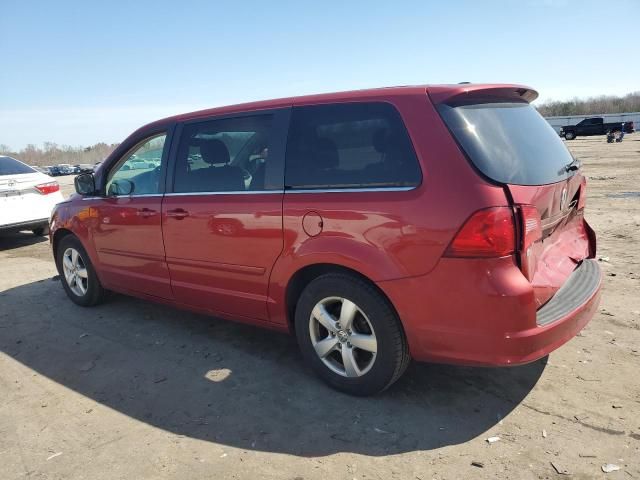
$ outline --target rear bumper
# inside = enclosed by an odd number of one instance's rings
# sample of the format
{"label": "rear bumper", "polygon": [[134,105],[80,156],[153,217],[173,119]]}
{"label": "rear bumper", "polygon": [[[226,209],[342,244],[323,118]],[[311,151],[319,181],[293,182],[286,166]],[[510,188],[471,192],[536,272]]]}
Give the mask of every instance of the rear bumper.
{"label": "rear bumper", "polygon": [[[535,299],[531,286],[510,257],[495,260],[476,260],[442,259],[437,268],[425,277],[380,282],[379,286],[385,291],[398,310],[407,336],[413,358],[420,361],[486,366],[520,365],[534,361],[545,356],[571,339],[590,321],[599,306],[602,278],[599,265],[593,260],[585,260],[551,301],[537,312]],[[570,281],[581,270],[580,276],[590,278],[590,283]],[[584,275],[583,264],[589,266],[588,276]]]}
{"label": "rear bumper", "polygon": [[0,225],[0,232],[13,232],[25,230],[32,230],[38,228],[47,228],[49,220],[47,217],[43,219],[39,219],[27,221],[8,224]]}
{"label": "rear bumper", "polygon": [[537,326],[526,330],[507,333],[505,337],[509,355],[507,359],[509,364],[523,364],[536,360],[548,354],[562,345],[575,336],[591,319],[599,306],[601,293],[602,275],[599,265],[595,260],[587,259],[578,267],[561,288],[547,304],[537,311],[536,320]]}

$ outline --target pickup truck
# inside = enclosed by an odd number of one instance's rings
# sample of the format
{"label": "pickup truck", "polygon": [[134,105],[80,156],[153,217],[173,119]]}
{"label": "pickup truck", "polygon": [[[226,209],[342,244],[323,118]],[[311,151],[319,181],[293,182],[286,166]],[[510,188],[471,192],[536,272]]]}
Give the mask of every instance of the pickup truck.
{"label": "pickup truck", "polygon": [[[609,131],[615,132],[623,130],[622,129],[623,122],[616,122],[604,123],[604,119],[601,117],[593,117],[581,120],[578,124],[574,125],[563,126],[560,131],[560,136],[565,138],[567,140],[571,140],[579,136],[605,135]],[[631,122],[624,122],[624,133],[634,133],[634,122],[630,121]]]}

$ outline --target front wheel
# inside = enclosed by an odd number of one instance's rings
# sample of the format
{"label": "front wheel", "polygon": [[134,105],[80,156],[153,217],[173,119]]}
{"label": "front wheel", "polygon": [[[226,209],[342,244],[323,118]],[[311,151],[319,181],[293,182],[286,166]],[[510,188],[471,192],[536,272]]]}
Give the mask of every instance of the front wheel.
{"label": "front wheel", "polygon": [[82,306],[91,306],[96,305],[102,302],[106,292],[99,280],[87,253],[78,238],[72,235],[68,235],[61,240],[56,252],[56,262],[63,286],[68,297],[75,303]]}
{"label": "front wheel", "polygon": [[571,132],[566,132],[565,135],[565,139],[568,140],[572,140],[576,138],[576,137],[575,133]]}
{"label": "front wheel", "polygon": [[410,359],[407,342],[399,320],[393,308],[380,292],[367,282],[354,276],[340,273],[330,273],[318,277],[307,286],[298,300],[295,316],[296,335],[304,357],[319,376],[332,387],[350,394],[363,396],[376,394],[387,388],[400,377],[408,365]]}

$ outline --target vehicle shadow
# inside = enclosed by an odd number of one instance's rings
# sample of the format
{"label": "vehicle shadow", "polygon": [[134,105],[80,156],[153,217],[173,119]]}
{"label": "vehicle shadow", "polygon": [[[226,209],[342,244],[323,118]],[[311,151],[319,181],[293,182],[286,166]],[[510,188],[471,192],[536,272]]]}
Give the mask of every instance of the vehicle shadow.
{"label": "vehicle shadow", "polygon": [[4,233],[0,233],[0,251],[5,251],[49,241],[47,236],[37,236],[30,232],[6,232]]}
{"label": "vehicle shadow", "polygon": [[465,442],[483,434],[518,405],[534,387],[546,366],[546,359],[521,367],[489,369],[413,364],[402,379],[384,394],[369,398],[354,398],[326,388],[303,364],[294,339],[286,335],[193,314],[117,295],[104,305],[86,309],[74,305],[66,298],[58,281],[49,279],[20,286],[0,293],[0,351],[54,381],[130,417],[169,432],[249,450],[277,452],[301,456],[318,456],[347,451],[374,456],[429,449]]}

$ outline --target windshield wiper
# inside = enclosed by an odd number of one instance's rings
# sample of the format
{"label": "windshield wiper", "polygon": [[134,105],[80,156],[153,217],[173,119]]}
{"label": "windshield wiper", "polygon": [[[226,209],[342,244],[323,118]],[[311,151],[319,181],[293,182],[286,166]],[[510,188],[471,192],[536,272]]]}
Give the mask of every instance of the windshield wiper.
{"label": "windshield wiper", "polygon": [[576,171],[580,168],[581,164],[580,161],[576,158],[574,158],[570,163],[566,164],[564,168],[566,172]]}

